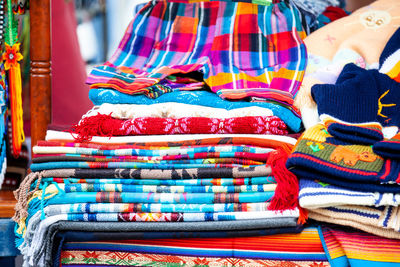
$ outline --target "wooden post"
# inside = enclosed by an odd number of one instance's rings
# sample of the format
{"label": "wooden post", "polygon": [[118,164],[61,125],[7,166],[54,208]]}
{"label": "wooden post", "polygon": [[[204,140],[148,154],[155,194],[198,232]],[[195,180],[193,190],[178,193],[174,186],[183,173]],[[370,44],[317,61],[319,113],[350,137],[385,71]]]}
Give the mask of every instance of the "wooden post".
{"label": "wooden post", "polygon": [[51,35],[50,0],[34,0],[30,2],[30,58],[31,62],[30,75],[31,129],[31,133],[32,147],[36,144],[38,140],[43,140],[45,136],[48,124],[51,122]]}

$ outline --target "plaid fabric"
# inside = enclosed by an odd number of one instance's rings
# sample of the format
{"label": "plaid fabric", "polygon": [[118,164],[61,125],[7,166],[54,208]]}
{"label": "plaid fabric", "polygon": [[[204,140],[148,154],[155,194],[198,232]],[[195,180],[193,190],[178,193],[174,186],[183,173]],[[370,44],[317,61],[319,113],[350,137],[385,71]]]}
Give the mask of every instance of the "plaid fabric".
{"label": "plaid fabric", "polygon": [[138,14],[128,27],[119,47],[109,61],[103,65],[95,67],[90,74],[87,81],[94,88],[112,88],[127,94],[144,94],[154,99],[161,94],[175,90],[192,90],[201,88],[203,83],[178,77],[183,73],[198,71],[202,72],[205,83],[222,98],[231,99],[243,99],[249,97],[258,97],[273,100],[291,105],[302,79],[306,63],[306,50],[301,38],[306,37],[301,25],[298,12],[283,2],[274,4],[268,1],[254,3],[229,1],[215,1],[162,0],[149,2]]}

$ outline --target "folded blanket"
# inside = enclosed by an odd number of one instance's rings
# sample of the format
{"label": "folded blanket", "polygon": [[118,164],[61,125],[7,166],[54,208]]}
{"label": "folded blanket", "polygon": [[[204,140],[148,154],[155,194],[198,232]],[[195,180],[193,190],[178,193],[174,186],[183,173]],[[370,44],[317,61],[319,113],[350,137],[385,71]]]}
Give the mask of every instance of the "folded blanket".
{"label": "folded blanket", "polygon": [[[202,142],[203,139],[212,140],[218,140],[224,143],[224,142],[239,138],[244,139],[257,139],[262,142],[262,140],[274,141],[278,141],[292,146],[296,143],[296,139],[289,136],[275,135],[267,135],[245,134],[218,134],[214,135],[210,134],[199,134],[195,135],[161,135],[139,136],[113,137],[99,137],[95,136],[87,143],[94,144],[123,144],[142,143],[140,144],[149,143],[165,143],[163,144],[178,142],[185,142],[189,141],[191,142],[198,141]],[[71,134],[64,131],[52,130],[47,130],[45,140],[50,141],[75,142],[76,141]],[[241,143],[245,145],[245,142]]]}
{"label": "folded blanket", "polygon": [[30,167],[32,171],[37,172],[43,170],[58,169],[79,168],[86,169],[84,168],[92,169],[99,168],[97,169],[112,168],[137,169],[147,169],[170,170],[176,169],[211,168],[227,168],[240,167],[249,168],[262,165],[251,165],[229,164],[224,164],[216,163],[218,164],[206,163],[207,164],[199,163],[191,163],[187,164],[177,163],[157,163],[135,162],[88,162],[66,161],[65,162],[61,161],[62,162],[53,162],[37,163],[33,163]]}
{"label": "folded blanket", "polygon": [[[131,137],[125,140],[131,139],[131,142],[121,142],[113,143],[112,140],[124,140],[123,137],[97,138],[103,140],[110,139],[110,142],[87,142],[81,143],[74,140],[70,134],[59,132],[47,131],[47,135],[60,135],[60,137],[67,135],[67,139],[61,138],[58,140],[51,140],[56,138],[45,139],[51,141],[38,141],[37,146],[43,146],[47,147],[52,146],[78,147],[89,148],[93,148],[107,150],[112,150],[126,148],[151,149],[160,149],[173,148],[177,149],[195,147],[220,146],[249,146],[269,148],[275,149],[280,148],[287,152],[291,152],[292,147],[296,143],[296,139],[284,136],[270,135],[174,135],[152,136],[143,136]],[[173,139],[176,136],[177,140]]]}
{"label": "folded blanket", "polygon": [[250,107],[254,106],[271,109],[273,114],[281,119],[293,131],[298,133],[301,129],[301,120],[299,115],[295,111],[283,106],[269,102],[256,102],[232,101],[223,100],[215,94],[207,91],[191,91],[171,92],[160,96],[156,99],[150,99],[145,96],[138,95],[138,96],[129,95],[110,89],[91,89],[89,92],[89,97],[94,105],[100,105],[104,103],[117,104],[133,104],[148,105],[160,103],[174,102],[187,104],[198,105],[217,108],[222,108],[228,110],[239,108]]}
{"label": "folded blanket", "polygon": [[[215,164],[219,163],[226,164],[253,165],[261,165],[266,163],[264,162],[255,160],[261,160],[265,161],[268,157],[268,153],[260,154],[245,152],[233,152],[234,157],[227,157],[226,153],[221,154],[212,152],[209,153],[198,153],[188,154],[184,156],[180,154],[178,159],[174,156],[153,157],[135,156],[97,156],[99,155],[91,156],[87,155],[65,154],[36,154],[36,157],[32,159],[33,163],[55,162],[68,161],[101,162],[136,162],[151,163],[174,164]],[[215,156],[222,156],[221,158]],[[190,159],[191,157],[196,159]]]}
{"label": "folded blanket", "polygon": [[[113,178],[109,179],[103,178],[99,179],[89,178],[78,178],[44,177],[41,179],[42,183],[87,183],[93,184],[98,183],[113,184],[136,185],[148,185],[191,186],[208,186],[219,185],[224,186],[237,185],[250,185],[273,184],[277,184],[273,176],[267,176],[265,177],[241,178],[215,178],[193,179],[171,180],[159,179],[161,180],[151,179],[123,179]],[[36,182],[32,183],[35,187]]]}
{"label": "folded blanket", "polygon": [[141,192],[164,193],[229,193],[252,192],[261,192],[274,191],[276,187],[276,184],[247,185],[237,186],[200,186],[168,186],[146,185],[137,185],[115,184],[100,183],[92,184],[82,184],[84,183],[76,184],[63,184],[57,183],[57,185],[50,185],[46,189],[46,193],[50,193],[50,187],[53,186],[54,189],[61,189],[67,193],[74,192]]}
{"label": "folded blanket", "polygon": [[[347,266],[362,267],[385,266],[394,266],[400,264],[400,260],[398,256],[400,253],[400,240],[385,238],[355,230],[336,226],[320,226],[320,236],[331,267],[343,267]],[[363,244],[361,245],[354,245],[356,244]]]}
{"label": "folded blanket", "polygon": [[[49,230],[50,234],[45,235],[47,242],[45,242],[46,246],[45,255],[45,262],[52,262],[49,260],[54,259],[54,263],[49,266],[57,266],[60,264],[60,260],[62,248],[66,242],[76,241],[81,242],[87,241],[110,240],[121,240],[144,239],[187,238],[224,238],[241,237],[260,236],[290,233],[300,233],[303,227],[282,227],[280,228],[268,228],[248,230],[238,230],[232,231],[228,230],[220,231],[192,231],[154,232],[135,231],[113,232],[108,231],[96,232],[87,232],[78,230],[66,231],[53,231]],[[53,248],[53,253],[47,253],[48,248]],[[110,262],[111,264],[115,264],[115,262]],[[167,255],[165,256],[169,257],[172,255]],[[235,261],[239,260],[237,257]],[[51,225],[50,228],[54,228]],[[221,242],[224,239],[220,239]]]}
{"label": "folded blanket", "polygon": [[151,204],[141,203],[81,203],[65,204],[49,205],[43,209],[46,216],[52,216],[60,214],[85,213],[83,212],[92,213],[123,212],[163,212],[167,213],[176,212],[183,212],[187,213],[194,212],[236,212],[240,211],[244,212],[249,211],[268,211],[269,202],[262,202],[258,203],[224,203],[202,204],[167,204],[155,203]]}
{"label": "folded blanket", "polygon": [[107,231],[120,232],[148,231],[152,232],[185,231],[191,232],[196,231],[235,231],[247,229],[266,229],[284,227],[297,227],[296,219],[292,218],[278,218],[274,219],[261,219],[253,220],[231,221],[195,222],[171,222],[167,223],[153,222],[75,222],[65,221],[53,222],[55,221],[47,222],[46,220],[42,221],[38,231],[29,230],[26,232],[31,234],[27,235],[23,243],[20,247],[24,260],[32,265],[41,265],[46,257],[50,257],[49,252],[50,252],[54,234],[59,231],[64,230],[74,230],[96,232],[103,232]]}
{"label": "folded blanket", "polygon": [[[115,148],[108,149],[98,148],[94,148],[79,146],[72,147],[64,146],[34,146],[32,151],[36,154],[68,154],[89,155],[112,156],[136,156],[157,157],[186,154],[199,153],[221,152],[222,153],[229,152],[228,157],[234,157],[234,152],[245,152],[265,154],[273,151],[273,149],[253,146],[239,145],[218,145],[214,146],[181,147],[167,147],[161,148],[125,146],[117,149]],[[174,158],[168,158],[171,159],[181,159],[178,157]]]}
{"label": "folded blanket", "polygon": [[387,207],[347,206],[338,206],[336,207],[329,207],[329,208],[309,210],[309,218],[319,221],[331,223],[339,225],[349,226],[376,235],[388,238],[400,239],[400,223],[398,215],[398,211],[399,207],[385,206]]}
{"label": "folded blanket", "polygon": [[228,118],[252,116],[263,116],[265,117],[274,115],[272,110],[263,107],[253,106],[231,109],[217,108],[200,105],[196,105],[170,102],[160,103],[147,105],[133,104],[114,104],[104,103],[98,106],[95,106],[85,114],[82,118],[93,116],[100,114],[106,115],[110,115],[114,118],[123,119],[130,119],[142,117],[169,118],[197,117],[214,118]]}
{"label": "folded blanket", "polygon": [[364,192],[353,189],[353,190],[313,180],[300,178],[299,181],[300,192],[299,190],[299,203],[301,207],[309,209],[314,209],[328,207],[332,207],[344,205],[376,206],[396,206],[400,205],[400,194],[372,192]]}
{"label": "folded blanket", "polygon": [[168,118],[142,117],[131,119],[120,119],[114,118],[110,115],[97,114],[97,115],[83,118],[77,125],[72,126],[72,132],[79,141],[89,140],[94,136],[120,136],[143,135],[200,134],[269,134],[284,135],[288,134],[286,125],[282,120],[275,116],[270,116],[266,117],[258,116],[226,118],[186,117],[180,118]]}
{"label": "folded blanket", "polygon": [[[75,192],[62,194],[58,194],[51,198],[45,200],[49,205],[54,204],[71,204],[79,202],[92,203],[172,203],[190,204],[215,203],[236,203],[259,202],[265,202],[270,200],[274,196],[274,191],[269,191],[265,192],[254,192],[232,193],[150,193],[116,192]],[[35,199],[30,200],[30,208],[36,204]],[[40,200],[38,204],[40,205]]]}

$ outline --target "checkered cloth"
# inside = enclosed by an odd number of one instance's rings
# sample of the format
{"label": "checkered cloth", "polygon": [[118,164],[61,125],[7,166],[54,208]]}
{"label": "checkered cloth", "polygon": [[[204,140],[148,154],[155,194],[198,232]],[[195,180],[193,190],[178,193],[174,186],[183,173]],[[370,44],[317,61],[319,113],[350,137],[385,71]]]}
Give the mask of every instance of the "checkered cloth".
{"label": "checkered cloth", "polygon": [[306,64],[306,50],[302,40],[305,34],[302,28],[298,12],[284,2],[275,3],[270,0],[238,2],[232,0],[218,1],[186,0],[153,0],[142,9],[128,27],[119,47],[109,61],[102,65],[95,67],[90,74],[87,81],[93,88],[111,88],[127,94],[143,94],[156,99],[160,94],[176,90],[195,90],[203,87],[202,79],[184,78],[182,74],[197,72],[202,72],[205,83],[223,99],[242,99],[252,97],[268,99],[291,105],[301,82]]}

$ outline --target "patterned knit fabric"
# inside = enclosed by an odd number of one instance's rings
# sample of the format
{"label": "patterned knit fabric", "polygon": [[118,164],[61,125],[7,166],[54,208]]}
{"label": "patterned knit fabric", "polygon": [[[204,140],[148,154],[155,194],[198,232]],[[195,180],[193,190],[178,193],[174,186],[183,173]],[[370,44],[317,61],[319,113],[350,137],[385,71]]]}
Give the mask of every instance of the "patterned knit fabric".
{"label": "patterned knit fabric", "polygon": [[300,192],[299,190],[299,202],[301,207],[308,209],[312,209],[328,207],[333,207],[341,205],[387,206],[386,205],[396,206],[400,205],[400,194],[372,192],[363,192],[356,189],[352,190],[317,181],[318,180],[312,180],[301,178],[299,181]]}
{"label": "patterned knit fabric", "polygon": [[276,116],[270,116],[266,117],[258,116],[227,118],[186,117],[177,119],[173,118],[162,118],[146,117],[124,120],[114,118],[110,115],[106,115],[98,114],[99,115],[84,118],[76,125],[72,126],[73,133],[77,135],[77,140],[85,140],[89,139],[93,136],[117,136],[140,135],[202,134],[267,134],[284,135],[288,134],[287,128],[284,122]]}
{"label": "patterned knit fabric", "polygon": [[199,71],[203,74],[205,83],[222,98],[233,99],[244,99],[250,97],[260,97],[291,105],[301,82],[306,63],[306,50],[302,40],[305,35],[301,25],[298,12],[284,2],[274,3],[270,1],[255,1],[256,3],[230,1],[203,1],[170,0],[166,1],[151,1],[140,11],[128,27],[117,50],[108,62],[93,69],[86,81],[94,88],[112,88],[128,94],[144,94],[155,99],[161,94],[175,90],[191,90],[201,88],[203,83],[180,77],[184,74]]}
{"label": "patterned knit fabric", "polygon": [[388,238],[400,239],[399,207],[385,206],[387,207],[374,207],[345,205],[341,206],[309,210],[309,218],[319,221],[337,224],[338,225],[349,226],[372,234]]}

